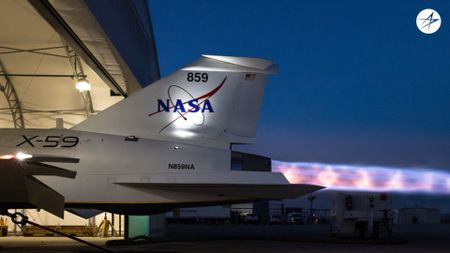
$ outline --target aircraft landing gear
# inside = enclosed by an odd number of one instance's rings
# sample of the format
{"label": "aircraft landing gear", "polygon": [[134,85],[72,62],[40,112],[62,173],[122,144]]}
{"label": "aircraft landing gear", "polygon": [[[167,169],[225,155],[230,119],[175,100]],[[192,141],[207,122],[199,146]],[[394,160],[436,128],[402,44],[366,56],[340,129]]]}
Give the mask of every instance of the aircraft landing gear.
{"label": "aircraft landing gear", "polygon": [[27,224],[33,225],[34,226],[51,232],[68,238],[87,245],[95,248],[105,252],[115,252],[111,250],[106,248],[92,243],[78,238],[74,236],[66,234],[62,232],[41,225],[29,220],[29,218],[25,215],[19,212],[14,213],[10,213],[6,210],[0,210],[0,214],[3,215],[10,217],[12,222],[17,225],[21,227],[25,226]]}

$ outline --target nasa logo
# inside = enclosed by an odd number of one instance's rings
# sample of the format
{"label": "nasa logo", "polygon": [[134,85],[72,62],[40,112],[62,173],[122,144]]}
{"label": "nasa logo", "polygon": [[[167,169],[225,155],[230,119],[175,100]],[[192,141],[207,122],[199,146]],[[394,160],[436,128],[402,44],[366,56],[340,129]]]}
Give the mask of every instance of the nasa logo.
{"label": "nasa logo", "polygon": [[194,113],[199,112],[203,113],[205,112],[209,112],[213,113],[215,111],[214,110],[211,103],[210,103],[209,99],[206,99],[199,103],[198,99],[193,99],[186,102],[184,102],[180,99],[177,99],[173,105],[174,106],[170,106],[171,104],[169,99],[166,99],[166,101],[161,100],[163,99],[158,99],[158,112],[162,112],[163,111],[168,112],[179,113],[192,112]]}
{"label": "nasa logo", "polygon": [[[160,98],[155,101],[156,103],[157,110],[147,115],[150,117],[159,114],[165,114],[169,113],[176,116],[175,118],[167,117],[171,120],[161,128],[158,133],[160,133],[166,129],[171,125],[181,119],[183,119],[187,122],[188,118],[193,118],[188,122],[194,126],[203,126],[205,122],[205,113],[215,113],[213,106],[213,104],[210,99],[223,87],[227,79],[226,75],[221,83],[216,88],[202,95],[195,97],[185,88],[176,84],[170,85],[167,90],[168,99]],[[206,75],[203,75],[202,79],[197,79],[205,83],[208,79]],[[192,80],[190,81],[188,74],[188,82],[197,82],[194,75]],[[191,116],[189,114],[191,113],[195,113]]]}
{"label": "nasa logo", "polygon": [[[227,78],[226,75],[222,82],[215,88],[209,92],[198,97],[194,97],[191,93],[181,86],[173,84],[168,87],[168,99],[157,99],[157,107],[158,109],[154,112],[147,115],[152,116],[164,112],[169,112],[176,113],[180,114],[180,118],[186,119],[185,115],[191,112],[195,113],[198,112],[202,113],[208,112],[213,113],[215,112],[211,103],[210,98],[216,94],[222,87],[225,83]],[[177,98],[178,99],[173,99],[174,94],[184,94],[192,99],[189,100]],[[169,125],[173,123],[173,120]],[[174,120],[178,120],[178,118]]]}

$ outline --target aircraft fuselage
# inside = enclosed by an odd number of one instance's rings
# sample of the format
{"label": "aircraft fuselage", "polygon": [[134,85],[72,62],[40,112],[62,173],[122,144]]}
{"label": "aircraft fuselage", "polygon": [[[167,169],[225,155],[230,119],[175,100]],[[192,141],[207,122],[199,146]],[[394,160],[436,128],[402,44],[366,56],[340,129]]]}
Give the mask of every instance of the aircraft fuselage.
{"label": "aircraft fuselage", "polygon": [[49,176],[36,177],[65,197],[66,207],[99,207],[132,205],[134,210],[139,205],[168,205],[184,203],[199,204],[218,201],[223,202],[232,200],[204,192],[195,194],[189,193],[183,194],[166,192],[162,194],[153,194],[153,191],[125,186],[119,183],[173,183],[182,182],[194,175],[225,172],[230,170],[230,151],[203,147],[179,143],[174,143],[142,139],[131,136],[119,136],[62,129],[0,129],[0,156],[11,154],[24,153],[34,156],[47,156],[79,158],[79,163],[47,163],[52,165],[77,172],[76,178],[72,179]]}

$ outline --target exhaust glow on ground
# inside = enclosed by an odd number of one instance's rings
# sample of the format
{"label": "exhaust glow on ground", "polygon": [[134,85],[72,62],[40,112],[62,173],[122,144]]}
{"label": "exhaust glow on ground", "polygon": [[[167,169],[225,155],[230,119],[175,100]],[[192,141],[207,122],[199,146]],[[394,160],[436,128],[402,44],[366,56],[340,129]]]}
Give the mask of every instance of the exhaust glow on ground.
{"label": "exhaust glow on ground", "polygon": [[272,171],[283,173],[290,183],[299,184],[310,184],[321,185],[333,190],[362,191],[397,192],[416,192],[436,194],[450,194],[450,173],[433,169],[421,169],[367,166],[345,165],[337,165],[317,163],[303,163],[299,162],[295,163],[276,161],[272,161]]}

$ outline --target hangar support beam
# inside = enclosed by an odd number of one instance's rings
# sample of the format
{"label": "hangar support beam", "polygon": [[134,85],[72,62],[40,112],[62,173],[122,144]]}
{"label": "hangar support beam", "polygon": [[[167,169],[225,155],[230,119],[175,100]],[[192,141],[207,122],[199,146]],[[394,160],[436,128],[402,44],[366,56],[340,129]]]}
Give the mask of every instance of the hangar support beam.
{"label": "hangar support beam", "polygon": [[26,49],[16,48],[12,47],[0,46],[0,48],[2,51],[1,53],[0,51],[0,55],[12,54],[23,53],[31,53],[44,55],[49,56],[59,57],[63,58],[67,58],[67,56],[53,53],[47,51],[64,48],[62,47],[64,46],[50,47],[40,48]]}
{"label": "hangar support beam", "polygon": [[7,73],[1,61],[0,62],[0,73],[5,75],[2,77],[0,77],[0,89],[3,93],[7,101],[13,119],[13,123],[15,128],[25,128],[24,119],[20,102],[13,84],[10,79],[7,75]]}
{"label": "hangar support beam", "polygon": [[[79,55],[77,54],[73,48],[72,48],[62,39],[69,61],[73,70],[73,74],[77,81],[85,80],[86,75],[85,75],[81,62]],[[85,90],[87,91],[81,91],[80,93],[82,97],[87,115],[88,116],[92,115],[94,112],[93,104],[92,102],[92,98],[89,90]]]}

